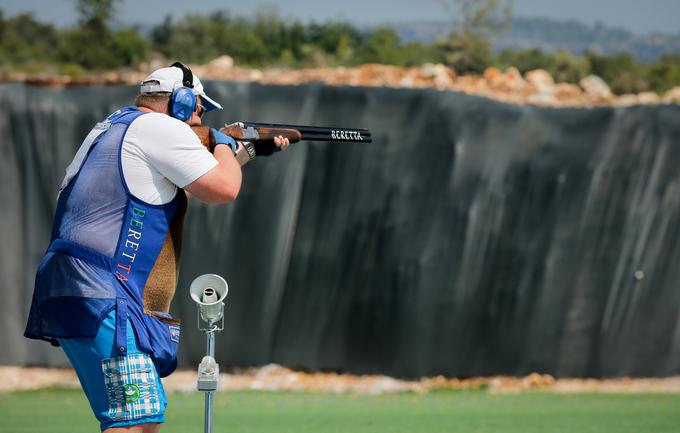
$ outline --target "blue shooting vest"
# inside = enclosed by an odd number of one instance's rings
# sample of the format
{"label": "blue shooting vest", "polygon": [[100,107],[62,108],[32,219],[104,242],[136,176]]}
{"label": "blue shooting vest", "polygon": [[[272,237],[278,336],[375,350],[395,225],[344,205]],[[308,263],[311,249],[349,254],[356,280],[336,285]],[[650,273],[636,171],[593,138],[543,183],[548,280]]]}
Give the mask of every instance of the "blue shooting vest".
{"label": "blue shooting vest", "polygon": [[179,341],[179,323],[164,311],[151,311],[145,308],[143,296],[145,287],[162,249],[169,247],[178,254],[180,241],[169,234],[180,232],[187,198],[179,187],[175,198],[167,204],[153,206],[131,195],[123,176],[121,158],[122,143],[129,125],[144,112],[130,105],[115,112],[94,128],[88,137],[91,141],[89,148],[84,144],[69,168],[58,200],[50,244],[37,271],[32,304],[25,333],[26,337],[56,342],[55,338],[94,337],[102,321],[112,309],[116,309],[116,353],[126,355],[126,322],[130,319],[141,350],[151,355],[161,377],[169,375],[177,366],[176,352]]}

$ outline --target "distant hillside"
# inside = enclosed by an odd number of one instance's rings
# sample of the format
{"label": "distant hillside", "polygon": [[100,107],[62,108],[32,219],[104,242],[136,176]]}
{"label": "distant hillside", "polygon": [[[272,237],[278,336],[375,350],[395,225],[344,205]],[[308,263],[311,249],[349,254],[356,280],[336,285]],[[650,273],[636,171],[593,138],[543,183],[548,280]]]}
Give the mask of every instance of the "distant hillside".
{"label": "distant hillside", "polygon": [[[660,34],[637,35],[624,29],[605,26],[601,24],[589,25],[573,20],[561,21],[544,18],[528,18],[514,17],[510,28],[498,37],[494,42],[494,50],[500,50],[505,48],[524,49],[536,48],[550,52],[565,48],[578,55],[587,49],[606,54],[613,54],[625,51],[630,52],[640,61],[651,61],[665,54],[680,54],[680,32],[674,35]],[[393,26],[404,41],[432,42],[438,37],[446,35],[450,30],[450,23],[435,21],[433,22],[422,22],[400,23]]]}

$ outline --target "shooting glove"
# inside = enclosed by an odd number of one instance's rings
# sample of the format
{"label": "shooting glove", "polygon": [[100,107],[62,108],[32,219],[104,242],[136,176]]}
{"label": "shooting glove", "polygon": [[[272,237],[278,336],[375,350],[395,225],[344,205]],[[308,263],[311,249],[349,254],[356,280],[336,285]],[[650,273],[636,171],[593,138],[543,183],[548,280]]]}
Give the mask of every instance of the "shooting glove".
{"label": "shooting glove", "polygon": [[216,146],[220,144],[225,144],[231,147],[232,151],[236,154],[238,147],[237,143],[235,139],[225,134],[214,128],[211,128],[211,136],[209,152],[213,153]]}
{"label": "shooting glove", "polygon": [[258,140],[254,142],[254,146],[255,152],[257,156],[269,156],[277,152],[281,151],[281,148],[275,145],[273,139],[268,139],[264,140]]}

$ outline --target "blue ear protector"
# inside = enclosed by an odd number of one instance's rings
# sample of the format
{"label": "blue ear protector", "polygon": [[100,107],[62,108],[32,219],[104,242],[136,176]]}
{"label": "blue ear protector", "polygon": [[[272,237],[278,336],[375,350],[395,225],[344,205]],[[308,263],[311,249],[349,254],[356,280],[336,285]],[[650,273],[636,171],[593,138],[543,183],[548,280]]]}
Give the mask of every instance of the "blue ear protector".
{"label": "blue ear protector", "polygon": [[189,119],[196,108],[197,101],[195,96],[192,91],[193,85],[193,75],[190,69],[180,62],[176,62],[171,65],[171,67],[179,67],[183,73],[183,77],[182,82],[183,86],[174,90],[171,97],[169,109],[171,116],[183,121],[185,121]]}

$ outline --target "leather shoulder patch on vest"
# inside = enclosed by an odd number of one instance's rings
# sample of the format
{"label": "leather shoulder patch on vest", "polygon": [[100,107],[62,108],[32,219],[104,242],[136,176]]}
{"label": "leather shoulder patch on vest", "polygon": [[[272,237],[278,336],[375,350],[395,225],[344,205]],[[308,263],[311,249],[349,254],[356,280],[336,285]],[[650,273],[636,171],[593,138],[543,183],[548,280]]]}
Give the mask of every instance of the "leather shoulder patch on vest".
{"label": "leather shoulder patch on vest", "polygon": [[187,207],[187,201],[186,196],[183,190],[179,189],[177,194],[181,194],[180,201],[177,211],[170,225],[169,230],[163,244],[160,252],[146,282],[142,298],[146,309],[168,313],[175,293],[178,279],[178,272],[181,249],[182,233],[184,218]]}

